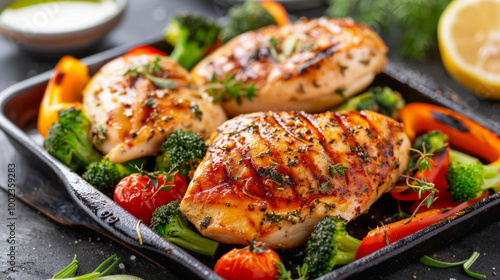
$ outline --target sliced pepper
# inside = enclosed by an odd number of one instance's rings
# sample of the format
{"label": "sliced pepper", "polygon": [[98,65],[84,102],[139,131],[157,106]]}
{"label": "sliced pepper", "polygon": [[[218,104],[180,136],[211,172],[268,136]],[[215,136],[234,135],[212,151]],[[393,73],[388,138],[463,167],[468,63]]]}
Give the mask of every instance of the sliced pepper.
{"label": "sliced pepper", "polygon": [[470,154],[484,159],[495,164],[500,164],[500,137],[489,130],[460,114],[445,108],[425,103],[410,103],[403,108],[397,117],[403,122],[405,131],[412,142],[418,134],[434,130],[438,130],[448,135],[451,147],[458,149]]}
{"label": "sliced pepper", "polygon": [[[426,168],[423,172],[419,171],[413,176],[417,179],[421,180],[425,177],[428,182],[434,183],[435,187],[439,192],[436,196],[440,196],[441,194],[446,192],[445,190],[449,187],[446,181],[446,171],[448,168],[450,162],[449,151],[449,146],[447,145],[434,152],[434,155],[431,157],[432,161],[432,167],[429,172]],[[406,180],[402,181],[398,181],[393,189],[389,192],[395,199],[399,200],[403,200],[407,201],[425,199],[425,194],[419,198],[418,191],[414,190],[406,184]]]}
{"label": "sliced pepper", "polygon": [[287,12],[283,5],[275,1],[260,1],[261,6],[264,7],[265,10],[270,13],[275,20],[278,26],[282,26],[290,23],[290,20]]}
{"label": "sliced pepper", "polygon": [[49,127],[58,120],[58,112],[71,107],[80,108],[82,107],[81,101],[82,97],[82,92],[90,77],[89,74],[88,67],[79,60],[70,56],[64,56],[58,63],[55,68],[52,76],[47,85],[39,110],[37,126],[40,134],[46,138]]}
{"label": "sliced pepper", "polygon": [[414,233],[422,229],[438,222],[443,219],[451,217],[461,210],[489,196],[487,191],[481,197],[461,203],[453,208],[437,209],[432,209],[415,215],[411,222],[407,223],[409,218],[377,228],[369,232],[365,238],[362,241],[356,253],[355,258],[357,260],[401,239]]}
{"label": "sliced pepper", "polygon": [[142,45],[133,48],[126,53],[126,55],[152,55],[167,56],[167,54],[151,46],[147,45]]}

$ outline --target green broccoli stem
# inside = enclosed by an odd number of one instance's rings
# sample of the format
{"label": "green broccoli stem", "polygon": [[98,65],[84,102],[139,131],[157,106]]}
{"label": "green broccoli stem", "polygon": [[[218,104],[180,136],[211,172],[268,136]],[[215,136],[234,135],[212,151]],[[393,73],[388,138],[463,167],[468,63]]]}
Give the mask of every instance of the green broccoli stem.
{"label": "green broccoli stem", "polygon": [[483,167],[484,169],[483,174],[484,182],[482,186],[481,187],[482,190],[484,190],[492,188],[496,191],[500,191],[500,164],[497,164],[493,165],[484,165]]}
{"label": "green broccoli stem", "polygon": [[480,162],[479,159],[472,156],[456,150],[450,148],[449,152],[451,161],[455,161],[461,163],[468,164],[472,163],[476,163]]}
{"label": "green broccoli stem", "polygon": [[218,247],[219,243],[210,239],[204,237],[194,232],[188,228],[187,224],[180,219],[176,217],[165,227],[163,233],[162,231],[162,236],[169,241],[181,247],[200,254],[208,256],[213,256]]}
{"label": "green broccoli stem", "polygon": [[340,244],[339,249],[341,249],[343,251],[353,251],[355,252],[357,250],[361,243],[361,240],[358,239],[353,237],[348,234],[347,234],[340,239]]}
{"label": "green broccoli stem", "polygon": [[357,250],[361,243],[361,240],[358,239],[353,237],[348,234],[339,238],[339,250],[337,254],[334,258],[337,265],[342,265],[347,264],[354,261],[355,259],[355,254]]}
{"label": "green broccoli stem", "polygon": [[355,255],[356,251],[343,252],[339,251],[335,256],[334,258],[336,265],[342,265],[350,263],[354,261],[355,259]]}

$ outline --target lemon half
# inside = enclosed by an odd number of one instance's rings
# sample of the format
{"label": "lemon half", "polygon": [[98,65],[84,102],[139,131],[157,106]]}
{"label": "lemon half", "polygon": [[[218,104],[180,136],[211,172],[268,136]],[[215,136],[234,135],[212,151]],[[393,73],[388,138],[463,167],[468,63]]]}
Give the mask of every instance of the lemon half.
{"label": "lemon half", "polygon": [[449,4],[441,16],[438,25],[438,38],[440,51],[443,63],[448,72],[461,83],[476,94],[484,98],[493,99],[500,99],[500,0],[455,0]]}

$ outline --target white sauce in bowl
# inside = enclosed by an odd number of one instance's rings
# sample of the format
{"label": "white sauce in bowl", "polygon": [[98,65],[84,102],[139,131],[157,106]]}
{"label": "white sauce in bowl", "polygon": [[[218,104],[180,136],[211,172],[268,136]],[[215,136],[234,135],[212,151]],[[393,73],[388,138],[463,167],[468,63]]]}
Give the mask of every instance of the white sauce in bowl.
{"label": "white sauce in bowl", "polygon": [[[80,0],[55,0],[43,1],[21,0],[8,5],[5,9],[0,12],[0,24],[13,29],[28,33],[50,34],[57,33],[65,33],[84,29],[92,27],[104,22],[114,16],[118,8],[118,6],[115,0]],[[26,5],[17,3],[22,2],[31,3]]]}

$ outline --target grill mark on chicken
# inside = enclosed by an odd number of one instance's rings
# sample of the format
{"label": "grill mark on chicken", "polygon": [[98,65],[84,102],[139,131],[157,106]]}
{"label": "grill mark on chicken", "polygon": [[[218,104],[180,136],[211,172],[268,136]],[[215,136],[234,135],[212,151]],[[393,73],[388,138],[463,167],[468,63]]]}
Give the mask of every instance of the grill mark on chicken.
{"label": "grill mark on chicken", "polygon": [[334,55],[334,53],[338,51],[337,47],[341,44],[338,42],[324,50],[316,54],[316,56],[308,60],[302,64],[297,67],[297,72],[296,70],[297,75],[301,75],[307,69],[317,63],[323,59],[328,56]]}
{"label": "grill mark on chicken", "polygon": [[[315,121],[312,120],[313,116],[302,111],[297,114],[301,119],[303,121],[314,131],[317,137],[319,142],[331,161],[333,162],[333,164],[341,163],[339,154],[332,151],[329,144],[326,142],[326,138],[320,127],[317,126]],[[343,177],[346,185],[349,184],[348,172],[347,171]],[[333,176],[327,172],[328,175],[331,181],[333,181]],[[324,183],[318,182],[320,185]]]}
{"label": "grill mark on chicken", "polygon": [[[367,128],[366,126],[365,128],[370,138],[374,139],[378,139],[380,134],[376,127],[372,123],[368,118],[365,111],[361,111],[360,114],[360,115],[364,121],[366,121],[368,124]],[[372,135],[374,137],[371,137]],[[371,136],[370,135],[371,133]]]}
{"label": "grill mark on chicken", "polygon": [[[297,153],[299,154],[299,158],[300,160],[305,162],[308,170],[312,178],[315,178],[318,173],[319,175],[319,171],[311,158],[307,156],[303,153],[298,152],[301,148],[297,147],[293,144],[300,142],[295,139],[294,140],[292,144],[296,149]],[[299,137],[294,133],[296,132],[289,131],[284,121],[279,115],[274,112],[269,112],[269,114],[274,121],[277,125],[292,137]],[[288,136],[285,133],[284,136]]]}
{"label": "grill mark on chicken", "polygon": [[[276,167],[275,171],[281,176],[285,176],[285,180],[279,183],[284,187],[288,187],[293,193],[294,197],[298,194],[293,186],[296,185],[292,178],[291,174],[285,166],[278,150],[273,144],[279,141],[274,141],[275,132],[274,132],[269,129],[269,133],[273,135],[270,141],[266,141],[259,128],[257,132],[260,138],[267,143],[267,146],[274,160],[276,160]],[[268,115],[264,113],[265,117],[264,116],[263,121],[267,122]]]}

